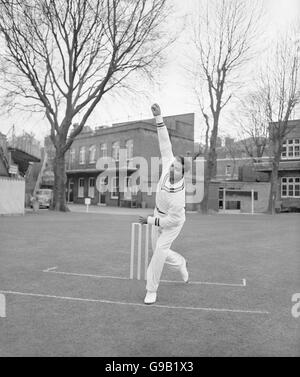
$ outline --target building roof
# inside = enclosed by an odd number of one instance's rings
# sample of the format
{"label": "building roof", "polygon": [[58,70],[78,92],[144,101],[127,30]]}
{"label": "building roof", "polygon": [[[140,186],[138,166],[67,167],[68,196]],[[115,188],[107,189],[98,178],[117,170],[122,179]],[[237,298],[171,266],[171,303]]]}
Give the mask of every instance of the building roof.
{"label": "building roof", "polygon": [[66,169],[67,174],[90,174],[106,172],[107,173],[111,173],[113,174],[118,172],[122,172],[132,173],[138,170],[138,168],[134,167],[115,167],[117,168],[112,168],[104,169],[106,168],[101,169],[93,168],[87,169],[83,168],[79,169]]}
{"label": "building roof", "polygon": [[38,158],[22,150],[17,148],[9,147],[8,150],[10,151],[15,162],[19,161],[38,162],[42,161]]}
{"label": "building roof", "polygon": [[[289,171],[300,170],[300,160],[290,160],[288,161],[281,161],[279,165],[279,171]],[[272,163],[270,162],[263,162],[261,163],[255,163],[255,167],[257,171],[266,172],[268,172],[272,171]]]}
{"label": "building roof", "polygon": [[40,159],[36,157],[31,155],[24,151],[17,148],[15,148],[9,147],[8,149],[11,154],[14,163],[18,165],[20,173],[24,176],[28,168],[30,162],[40,162]]}
{"label": "building roof", "polygon": [[[294,120],[289,120],[288,122],[288,126],[295,127],[300,127],[300,119],[292,119]],[[270,125],[274,124],[278,124],[278,122],[271,122]]]}
{"label": "building roof", "polygon": [[[126,132],[138,129],[143,129],[155,133],[156,131],[155,123],[154,119],[144,119],[146,120],[141,120],[119,123],[114,124],[110,127],[99,127],[94,131],[88,132],[84,132],[80,134],[76,137],[77,140],[97,136],[102,136],[115,133]],[[194,142],[194,122],[190,122],[186,121],[188,117],[193,118],[195,114],[191,113],[182,114],[166,117],[163,118],[167,126],[170,136],[177,137],[188,140]],[[193,127],[193,131],[191,137],[184,135],[176,130],[172,124],[173,123],[179,122],[187,126]]]}

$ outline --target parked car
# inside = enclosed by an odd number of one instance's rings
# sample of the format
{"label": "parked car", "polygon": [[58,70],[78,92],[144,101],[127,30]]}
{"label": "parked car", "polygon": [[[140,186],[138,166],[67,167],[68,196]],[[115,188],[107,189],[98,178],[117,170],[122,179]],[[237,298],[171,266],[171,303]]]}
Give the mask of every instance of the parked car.
{"label": "parked car", "polygon": [[36,191],[36,194],[34,199],[39,203],[39,208],[50,208],[53,198],[53,190],[49,189],[40,189]]}

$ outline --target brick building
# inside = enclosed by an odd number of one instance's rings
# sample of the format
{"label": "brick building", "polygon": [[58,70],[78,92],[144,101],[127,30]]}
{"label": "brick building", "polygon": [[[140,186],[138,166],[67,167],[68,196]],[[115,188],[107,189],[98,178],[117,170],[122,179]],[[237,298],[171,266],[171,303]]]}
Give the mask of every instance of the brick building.
{"label": "brick building", "polygon": [[[288,122],[288,127],[289,131],[283,145],[279,169],[278,190],[277,194],[278,202],[278,206],[283,210],[300,210],[300,119],[296,120],[292,120]],[[256,164],[257,171],[267,173],[270,181],[272,169],[271,162],[265,162]]]}
{"label": "brick building", "polygon": [[[211,182],[209,192],[209,209],[215,212],[233,211],[231,212],[251,213],[252,211],[256,213],[262,213],[267,211],[270,188],[269,175],[264,172],[257,171],[252,158],[237,158],[234,162],[234,165],[231,159],[217,159],[217,177]],[[230,170],[229,166],[234,167],[234,175]]]}
{"label": "brick building", "polygon": [[[218,148],[217,171],[217,175],[215,180],[211,183],[209,195],[209,208],[214,211],[236,211],[244,213],[251,213],[252,209],[256,213],[260,213],[267,212],[268,208],[270,191],[270,182],[272,169],[271,158],[266,155],[259,158],[260,162],[256,162],[254,158],[246,157],[244,149],[235,146],[234,150],[236,154],[231,156],[227,155],[226,149]],[[288,123],[289,132],[284,143],[279,170],[278,189],[278,199],[277,207],[283,211],[300,210],[300,120],[293,120]],[[265,149],[266,154],[270,153],[269,147]]]}
{"label": "brick building", "polygon": [[[112,184],[112,191],[101,194],[96,188],[97,177],[104,171],[95,165],[100,157],[112,157],[115,161],[119,161],[120,150],[125,150],[127,155],[127,162],[125,178],[125,185],[130,186],[130,177],[139,169],[131,164],[133,158],[142,157],[147,161],[149,168],[147,176],[140,177],[150,185],[153,180],[153,170],[151,175],[151,158],[160,156],[156,127],[153,119],[142,120],[115,124],[111,127],[99,127],[94,131],[87,128],[76,138],[71,148],[66,155],[67,191],[67,202],[84,203],[85,198],[91,198],[92,204],[115,206],[144,206],[150,208],[154,208],[155,193],[138,191],[130,198],[120,191],[120,171],[125,167],[120,167],[117,163]],[[168,129],[173,148],[174,154],[185,155],[194,154],[194,113],[164,117]],[[159,175],[159,172],[154,172],[154,176]]]}

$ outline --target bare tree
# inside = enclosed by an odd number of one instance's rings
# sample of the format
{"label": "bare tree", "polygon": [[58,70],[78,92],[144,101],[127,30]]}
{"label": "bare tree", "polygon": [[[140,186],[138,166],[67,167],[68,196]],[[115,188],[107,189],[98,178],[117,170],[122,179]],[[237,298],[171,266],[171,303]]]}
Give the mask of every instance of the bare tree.
{"label": "bare tree", "polygon": [[266,116],[270,124],[269,129],[272,162],[271,187],[269,201],[269,213],[275,214],[275,204],[278,197],[278,178],[279,166],[284,142],[288,134],[291,130],[288,124],[295,108],[300,102],[300,82],[299,78],[300,62],[300,47],[299,43],[295,43],[296,39],[296,33],[290,33],[289,35],[281,38],[278,42],[275,50],[271,57],[270,62],[266,67],[260,78],[260,91],[264,106]]}
{"label": "bare tree", "polygon": [[242,100],[239,108],[241,111],[235,117],[235,122],[238,127],[239,138],[247,155],[252,158],[254,162],[259,162],[267,150],[269,133],[268,121],[264,109],[264,103],[259,92],[253,90]]}
{"label": "bare tree", "polygon": [[251,50],[256,34],[259,10],[256,4],[241,0],[214,0],[208,1],[202,0],[202,7],[194,22],[194,36],[193,40],[196,52],[193,71],[197,95],[200,102],[200,108],[206,124],[206,158],[207,162],[205,180],[204,198],[202,204],[203,214],[208,212],[208,192],[211,179],[216,176],[216,146],[219,128],[220,117],[223,109],[231,100],[233,96],[233,89],[237,81],[237,77],[241,70],[249,60],[251,56]]}
{"label": "bare tree", "polygon": [[[0,0],[0,31],[5,38],[6,48],[2,56],[2,71],[5,81],[2,89],[7,90],[6,105],[14,108],[30,106],[31,111],[40,111],[44,113],[51,127],[51,139],[56,151],[54,166],[55,183],[54,192],[54,209],[62,211],[66,210],[65,187],[66,180],[65,165],[65,153],[82,130],[90,116],[105,94],[123,83],[135,71],[147,72],[158,64],[162,51],[168,44],[164,38],[166,34],[161,28],[167,13],[166,0]],[[70,127],[76,118],[76,127]]]}

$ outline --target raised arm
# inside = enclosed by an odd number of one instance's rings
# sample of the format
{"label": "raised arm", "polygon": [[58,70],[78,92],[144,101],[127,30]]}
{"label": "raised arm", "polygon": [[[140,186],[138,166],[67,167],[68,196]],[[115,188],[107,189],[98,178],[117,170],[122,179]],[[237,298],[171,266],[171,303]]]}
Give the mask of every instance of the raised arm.
{"label": "raised arm", "polygon": [[163,118],[161,114],[161,110],[159,105],[158,104],[154,104],[151,108],[153,115],[154,116],[156,121],[159,144],[161,154],[163,162],[163,165],[174,159],[174,156],[172,150],[172,146],[170,141],[169,134],[167,128],[164,123]]}

